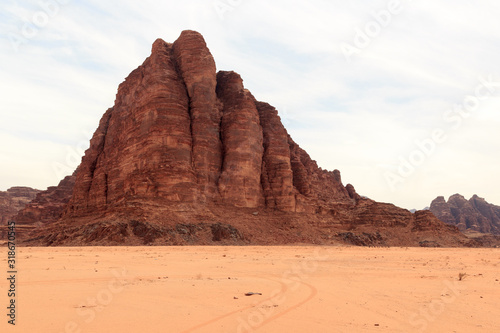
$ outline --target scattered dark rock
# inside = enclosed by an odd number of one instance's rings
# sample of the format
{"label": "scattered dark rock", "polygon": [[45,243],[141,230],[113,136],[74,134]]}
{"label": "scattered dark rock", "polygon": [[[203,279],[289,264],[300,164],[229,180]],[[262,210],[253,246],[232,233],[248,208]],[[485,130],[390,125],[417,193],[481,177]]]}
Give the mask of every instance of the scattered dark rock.
{"label": "scattered dark rock", "polygon": [[243,240],[243,236],[241,234],[237,229],[230,225],[226,224],[216,223],[218,224],[213,224],[210,226],[212,233],[213,237],[213,241],[217,241],[218,242],[224,240]]}
{"label": "scattered dark rock", "polygon": [[262,295],[262,293],[251,292],[248,292],[244,294],[246,295],[244,296]]}
{"label": "scattered dark rock", "polygon": [[441,245],[435,241],[423,240],[425,241],[420,241],[419,244],[420,247],[435,247],[433,248],[441,247]]}
{"label": "scattered dark rock", "polygon": [[372,234],[364,232],[362,234],[358,235],[352,232],[344,232],[337,235],[343,240],[348,243],[358,246],[366,246],[383,245],[383,239],[379,232]]}

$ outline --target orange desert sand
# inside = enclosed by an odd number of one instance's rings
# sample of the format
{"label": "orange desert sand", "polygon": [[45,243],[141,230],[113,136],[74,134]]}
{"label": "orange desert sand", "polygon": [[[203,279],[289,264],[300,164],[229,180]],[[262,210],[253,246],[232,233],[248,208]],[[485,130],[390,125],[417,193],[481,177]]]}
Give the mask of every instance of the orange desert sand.
{"label": "orange desert sand", "polygon": [[[17,308],[16,327],[7,324],[7,283],[4,277],[1,286],[3,317],[0,327],[2,332],[236,332],[500,332],[500,251],[496,249],[456,249],[326,247],[304,246],[268,247],[84,247],[62,248],[17,248]],[[6,250],[2,265],[7,275]],[[459,281],[459,273],[467,274]],[[262,293],[247,296],[247,292]]]}

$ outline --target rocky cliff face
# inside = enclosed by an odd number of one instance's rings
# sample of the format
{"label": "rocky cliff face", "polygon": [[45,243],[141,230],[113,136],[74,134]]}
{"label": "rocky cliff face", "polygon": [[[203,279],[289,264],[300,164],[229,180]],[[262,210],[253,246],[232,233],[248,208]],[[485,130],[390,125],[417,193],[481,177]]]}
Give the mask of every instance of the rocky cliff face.
{"label": "rocky cliff face", "polygon": [[500,235],[500,206],[491,205],[483,199],[475,195],[467,201],[462,195],[456,194],[448,198],[448,202],[441,196],[432,201],[430,209],[439,219],[446,223],[454,225],[463,231],[469,230]]}
{"label": "rocky cliff face", "polygon": [[[77,217],[98,211],[105,212],[112,206],[118,207],[137,199],[160,199],[171,205],[191,203],[197,206],[214,203],[238,207],[257,208],[267,207],[290,212],[313,212],[320,207],[339,202],[350,203],[355,201],[341,182],[339,173],[320,170],[315,163],[288,135],[275,109],[266,103],[258,102],[244,86],[241,77],[233,72],[216,72],[215,63],[201,35],[192,31],[185,31],[175,43],[171,44],[158,40],[154,43],[151,56],[120,85],[114,107],[108,110],[102,119],[83,160],[76,181],[74,192],[63,217]],[[351,187],[351,195],[356,192]]]}
{"label": "rocky cliff face", "polygon": [[28,203],[35,198],[36,194],[41,191],[27,187],[13,187],[4,192],[0,190],[0,225],[6,225],[6,223],[16,215],[18,211],[22,209]]}
{"label": "rocky cliff face", "polygon": [[292,140],[283,126],[276,110],[269,104],[257,101],[244,86],[240,75],[229,71],[216,71],[215,62],[201,35],[193,31],[184,31],[172,45],[160,39],[154,42],[151,55],[119,85],[114,106],[104,114],[78,169],[72,195],[59,221],[35,232],[30,241],[45,244],[209,244],[222,241],[238,244],[279,244],[299,242],[315,243],[350,242],[354,244],[417,245],[422,241],[440,241],[443,246],[465,244],[467,239],[454,227],[445,225],[431,214],[410,212],[388,204],[381,204],[359,196],[352,185],[343,186],[339,170],[327,171],[319,168],[314,160]]}
{"label": "rocky cliff face", "polygon": [[64,210],[64,209],[72,194],[76,176],[74,175],[65,177],[57,186],[48,187],[46,191],[38,191],[35,198],[24,206],[25,207],[18,212],[14,218],[18,226],[39,225],[56,221],[60,218]]}
{"label": "rocky cliff face", "polygon": [[0,239],[6,239],[7,233],[7,221],[16,221],[15,217],[19,210],[23,209],[29,202],[41,191],[27,187],[13,187],[4,192],[0,190]]}

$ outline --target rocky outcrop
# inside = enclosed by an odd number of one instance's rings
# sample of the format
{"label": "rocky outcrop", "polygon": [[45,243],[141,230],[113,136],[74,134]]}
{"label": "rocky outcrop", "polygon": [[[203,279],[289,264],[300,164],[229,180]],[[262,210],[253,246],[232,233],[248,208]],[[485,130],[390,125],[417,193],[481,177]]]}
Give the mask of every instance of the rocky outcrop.
{"label": "rocky outcrop", "polygon": [[39,190],[33,189],[29,187],[13,187],[5,191],[0,191],[0,225],[6,225],[8,221],[12,219],[16,215],[18,211],[25,207],[25,205],[35,198],[36,194],[40,192]]}
{"label": "rocky outcrop", "polygon": [[500,206],[496,206],[487,202],[482,198],[475,195],[467,201],[462,195],[456,194],[450,197],[447,201],[441,196],[432,201],[430,211],[443,222],[457,226],[460,230],[464,231],[469,230],[484,233],[500,234]]}
{"label": "rocky outcrop", "polygon": [[[438,197],[432,201],[430,208],[431,212],[442,221],[449,224],[455,225],[459,226],[456,222],[455,218],[451,212],[451,208],[448,204],[443,196]],[[462,229],[465,230],[465,228]]]}
{"label": "rocky outcrop", "polygon": [[25,207],[18,212],[14,219],[18,227],[32,225],[39,226],[43,224],[57,221],[61,216],[67,203],[71,197],[76,177],[73,175],[65,177],[57,186],[48,187],[46,191],[38,191],[35,198],[24,206]]}
{"label": "rocky outcrop", "polygon": [[98,213],[105,213],[136,200],[161,200],[167,205],[190,204],[198,208],[208,204],[222,204],[235,207],[268,208],[292,212],[314,212],[320,207],[342,202],[353,202],[359,198],[351,186],[349,191],[342,185],[339,172],[324,171],[289,137],[274,108],[265,103],[259,102],[244,88],[242,79],[237,73],[221,71],[216,74],[215,63],[201,35],[192,31],[184,31],[175,43],[169,44],[159,39],[153,44],[151,56],[120,85],[114,106],[105,113],[85,155],[77,175],[74,193],[64,214],[65,219]]}
{"label": "rocky outcrop", "polygon": [[243,82],[240,76],[233,72],[218,72],[217,77],[217,94],[223,106],[220,133],[223,151],[223,163],[218,182],[219,192],[223,202],[239,207],[261,207],[265,204],[261,180],[263,150],[263,130],[260,124],[259,114],[252,95],[243,88]]}
{"label": "rocky outcrop", "polygon": [[295,211],[296,207],[296,190],[293,181],[293,173],[291,165],[291,155],[287,132],[281,122],[280,118],[276,109],[267,103],[255,101],[259,116],[260,124],[262,128],[263,150],[262,162],[261,181],[266,207],[273,208],[284,211]]}
{"label": "rocky outcrop", "polygon": [[[7,225],[9,221],[16,221],[16,215],[18,211],[24,208],[40,191],[29,187],[13,187],[5,191],[0,191],[0,239],[7,239],[8,230]],[[23,227],[17,229],[18,232]]]}
{"label": "rocky outcrop", "polygon": [[104,114],[76,173],[73,193],[59,221],[36,230],[31,236],[31,244],[69,245],[108,244],[213,244],[224,240],[232,244],[334,243],[348,241],[354,244],[403,245],[418,245],[425,240],[447,246],[464,244],[467,239],[454,227],[446,225],[430,214],[409,211],[361,197],[351,185],[343,186],[339,170],[324,171],[287,133],[274,107],[258,100],[244,87],[242,78],[233,71],[216,71],[215,62],[201,35],[193,31],[184,31],[172,45],[158,38],[153,45],[151,55],[120,84],[114,105]]}
{"label": "rocky outcrop", "polygon": [[[179,73],[180,77],[184,84],[189,102],[188,109],[191,132],[190,131],[192,145],[191,150],[193,171],[195,172],[200,196],[198,200],[205,201],[205,196],[214,197],[217,192],[217,182],[222,164],[222,143],[220,134],[221,128],[222,106],[217,98],[216,91],[217,82],[215,62],[203,38],[199,33],[192,31],[184,31],[173,45],[169,54],[168,48],[162,51],[170,56]],[[159,40],[158,44],[165,44]]]}

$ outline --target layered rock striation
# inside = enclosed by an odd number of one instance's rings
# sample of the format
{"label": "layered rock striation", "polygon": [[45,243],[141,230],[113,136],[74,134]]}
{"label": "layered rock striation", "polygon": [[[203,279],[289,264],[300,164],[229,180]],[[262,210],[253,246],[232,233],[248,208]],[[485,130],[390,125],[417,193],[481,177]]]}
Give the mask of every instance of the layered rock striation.
{"label": "layered rock striation", "polygon": [[14,218],[18,226],[39,226],[46,223],[50,223],[58,220],[61,216],[73,192],[74,183],[76,179],[76,171],[73,175],[65,177],[58,185],[49,187],[44,191],[36,191],[38,192],[33,200],[26,204],[22,209],[18,211]]}
{"label": "layered rock striation", "polygon": [[25,205],[35,198],[35,196],[41,191],[28,187],[13,187],[5,191],[0,191],[0,225],[6,225],[8,221],[12,219],[16,215],[18,211],[25,207]]}
{"label": "layered rock striation", "polygon": [[137,199],[162,198],[165,204],[188,203],[199,205],[215,203],[239,207],[261,208],[266,207],[289,212],[314,212],[320,207],[339,202],[354,203],[357,198],[351,185],[350,192],[342,185],[339,171],[329,172],[319,169],[314,161],[290,138],[274,108],[266,103],[258,102],[244,86],[241,78],[236,72],[216,71],[215,63],[201,35],[193,31],[184,31],[176,42],[169,44],[159,39],[153,44],[151,56],[120,85],[114,106],[105,113],[85,155],[76,178],[75,190],[63,217],[75,217],[106,210],[111,206],[118,206]]}
{"label": "layered rock striation", "polygon": [[281,122],[276,109],[269,104],[259,101],[244,87],[242,78],[233,71],[216,71],[215,62],[202,36],[195,31],[184,31],[173,44],[159,39],[154,42],[151,55],[120,84],[114,106],[105,112],[75,175],[72,193],[67,203],[62,199],[64,209],[58,222],[56,218],[32,234],[31,241],[47,245],[104,244],[210,244],[223,241],[238,244],[330,243],[338,241],[369,245],[417,245],[422,241],[447,245],[464,245],[466,240],[456,227],[446,225],[430,214],[419,212],[414,214],[390,204],[384,204],[360,197],[352,185],[343,186],[339,170],[329,171],[321,169],[311,157],[293,141]]}
{"label": "layered rock striation", "polygon": [[0,239],[6,239],[8,232],[7,224],[11,221],[16,221],[16,215],[18,211],[24,208],[40,191],[29,187],[13,187],[5,191],[0,191]]}
{"label": "layered rock striation", "polygon": [[433,200],[431,204],[430,209],[440,220],[446,223],[457,226],[460,230],[465,231],[467,230],[500,235],[500,207],[489,203],[486,200],[475,195],[468,200],[460,194],[454,194],[446,201],[444,197],[440,196]]}

